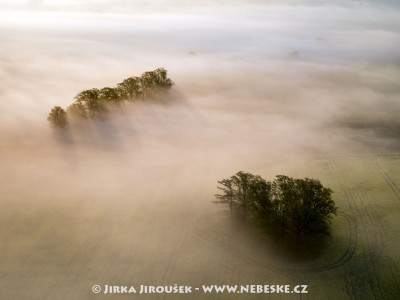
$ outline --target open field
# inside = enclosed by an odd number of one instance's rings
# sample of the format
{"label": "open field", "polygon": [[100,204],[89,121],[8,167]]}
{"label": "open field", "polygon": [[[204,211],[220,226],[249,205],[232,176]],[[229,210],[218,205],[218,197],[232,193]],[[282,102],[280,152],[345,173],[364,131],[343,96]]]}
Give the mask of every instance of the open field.
{"label": "open field", "polygon": [[[0,0],[0,300],[88,299],[400,299],[400,98],[400,7],[396,1],[308,0],[295,1],[221,0],[194,1],[190,0],[79,0]],[[333,220],[333,233],[319,249],[318,255],[286,250],[259,229],[234,221],[225,207],[212,203],[218,181],[241,170],[260,175],[268,181],[281,174],[297,178],[315,178],[333,190],[339,213]],[[50,127],[46,118],[56,104],[66,109],[82,90],[115,86],[124,79],[164,66],[175,85],[168,93],[159,98],[124,102],[97,118],[58,130]],[[95,295],[91,286],[96,285],[168,285],[273,284],[308,285],[309,294],[204,294],[200,291],[190,295]]]}
{"label": "open field", "polygon": [[[309,294],[301,297],[288,295],[244,295],[214,294],[207,297],[217,299],[393,299],[399,296],[399,243],[397,230],[399,223],[399,172],[400,154],[388,154],[355,155],[297,159],[293,162],[290,157],[278,166],[271,161],[238,156],[237,161],[249,171],[264,175],[284,173],[291,176],[319,178],[334,190],[339,212],[333,223],[333,234],[318,257],[309,261],[291,257],[260,232],[234,223],[224,208],[212,203],[216,180],[230,173],[231,163],[212,159],[204,160],[183,158],[164,165],[128,160],[122,167],[108,154],[86,161],[87,157],[75,157],[75,165],[58,163],[42,170],[39,166],[58,157],[42,157],[39,153],[35,162],[20,161],[6,162],[5,166],[10,168],[7,178],[2,178],[2,191],[14,197],[4,198],[1,204],[1,299],[92,299],[108,297],[91,294],[92,284],[137,285],[141,284],[158,285],[186,284],[199,287],[204,284],[309,284]],[[176,295],[169,296],[161,295],[137,295],[138,299],[178,299]],[[202,299],[206,296],[199,292],[194,298]],[[54,174],[62,172],[63,176],[54,180]]]}

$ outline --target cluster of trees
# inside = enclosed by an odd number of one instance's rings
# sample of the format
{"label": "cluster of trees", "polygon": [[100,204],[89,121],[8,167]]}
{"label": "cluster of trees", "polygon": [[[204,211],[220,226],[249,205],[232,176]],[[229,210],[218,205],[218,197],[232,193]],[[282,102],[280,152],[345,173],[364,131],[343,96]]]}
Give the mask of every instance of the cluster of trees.
{"label": "cluster of trees", "polygon": [[107,105],[113,105],[128,101],[131,101],[153,97],[170,89],[175,84],[167,75],[167,70],[163,68],[155,69],[157,70],[144,72],[140,77],[130,77],[124,80],[115,87],[105,87],[101,89],[94,88],[80,92],[74,97],[75,101],[65,111],[61,106],[56,106],[49,112],[48,120],[52,126],[62,128],[68,126],[68,117],[81,118],[86,119],[91,118],[95,118],[107,110]]}
{"label": "cluster of trees", "polygon": [[323,186],[319,180],[311,179],[307,178],[303,179],[296,179],[279,174],[273,182],[267,181],[260,176],[240,171],[229,178],[218,181],[219,184],[218,188],[223,193],[215,195],[217,199],[216,203],[224,203],[229,205],[231,212],[236,210],[242,212],[246,217],[251,218],[277,234],[293,236],[300,238],[306,235],[313,234],[318,234],[329,235],[332,215],[336,215],[337,208],[332,198],[332,190]]}

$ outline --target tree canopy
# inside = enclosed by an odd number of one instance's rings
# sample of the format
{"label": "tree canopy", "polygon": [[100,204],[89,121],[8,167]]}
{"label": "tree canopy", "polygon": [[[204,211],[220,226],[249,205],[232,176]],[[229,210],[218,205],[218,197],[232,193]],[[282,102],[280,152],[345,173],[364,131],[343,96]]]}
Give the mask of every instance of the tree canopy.
{"label": "tree canopy", "polygon": [[50,112],[47,119],[53,127],[62,128],[66,127],[68,123],[67,119],[67,115],[64,109],[59,106],[54,106],[52,110]]}
{"label": "tree canopy", "polygon": [[94,88],[82,91],[74,97],[75,102],[68,106],[66,111],[59,106],[55,106],[49,114],[48,119],[52,126],[60,128],[66,127],[68,123],[67,117],[86,119],[98,117],[107,110],[107,106],[141,99],[142,100],[147,98],[156,96],[170,89],[175,84],[167,75],[167,70],[163,68],[155,69],[157,70],[144,72],[140,77],[130,77],[124,80],[115,87],[105,87],[101,89]]}
{"label": "tree canopy", "polygon": [[141,98],[143,93],[142,89],[143,89],[140,77],[129,77],[118,84],[118,88],[120,93],[121,98],[127,99],[129,101],[136,99]]}
{"label": "tree canopy", "polygon": [[247,216],[256,220],[268,228],[279,234],[288,234],[300,237],[311,234],[329,234],[332,215],[335,215],[337,208],[332,198],[333,191],[329,188],[323,186],[319,180],[306,178],[304,179],[296,179],[282,175],[278,175],[274,181],[267,181],[260,176],[240,171],[229,178],[218,181],[219,185],[218,188],[223,193],[215,195],[217,199],[216,203],[225,203],[229,205],[231,211],[236,210],[242,211]]}

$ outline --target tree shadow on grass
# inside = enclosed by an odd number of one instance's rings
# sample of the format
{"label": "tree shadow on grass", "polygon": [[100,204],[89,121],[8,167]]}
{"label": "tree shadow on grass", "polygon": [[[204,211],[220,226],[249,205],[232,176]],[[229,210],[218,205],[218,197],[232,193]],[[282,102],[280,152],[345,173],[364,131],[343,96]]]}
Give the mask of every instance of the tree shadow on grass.
{"label": "tree shadow on grass", "polygon": [[286,232],[284,233],[273,230],[269,225],[258,223],[254,220],[247,218],[241,213],[233,213],[231,217],[231,226],[234,231],[240,231],[269,242],[273,252],[277,253],[280,257],[298,262],[315,260],[319,258],[323,252],[329,235],[317,234],[312,234],[306,235],[300,238],[292,234]]}
{"label": "tree shadow on grass", "polygon": [[280,251],[284,255],[290,259],[298,261],[305,261],[314,260],[318,259],[321,255],[325,247],[327,237],[329,236],[318,234],[320,235],[309,235],[299,238],[291,236],[283,235],[285,236],[278,236],[274,233],[269,233],[276,241],[276,250]]}

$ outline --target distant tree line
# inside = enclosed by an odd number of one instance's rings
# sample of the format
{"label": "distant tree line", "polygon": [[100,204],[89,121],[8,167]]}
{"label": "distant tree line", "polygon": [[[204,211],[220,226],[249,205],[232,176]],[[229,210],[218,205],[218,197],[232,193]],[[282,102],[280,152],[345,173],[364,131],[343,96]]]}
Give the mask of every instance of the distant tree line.
{"label": "distant tree line", "polygon": [[107,110],[107,106],[118,104],[124,102],[138,100],[156,96],[170,89],[175,84],[167,75],[167,70],[163,68],[155,69],[157,70],[144,72],[140,77],[130,77],[124,80],[115,87],[105,87],[101,89],[94,88],[80,92],[74,97],[75,101],[65,110],[59,106],[54,106],[48,116],[48,120],[52,126],[62,128],[68,126],[68,117],[87,119],[97,117]]}
{"label": "distant tree line", "polygon": [[332,216],[336,214],[337,208],[332,198],[333,191],[329,188],[324,187],[319,180],[306,178],[304,179],[296,179],[282,175],[278,175],[274,181],[267,181],[260,176],[240,171],[229,178],[218,181],[221,194],[214,195],[217,199],[216,203],[223,203],[228,205],[231,212],[238,211],[245,216],[254,220],[274,233],[281,235],[293,236],[300,238],[306,235],[315,234],[329,235],[330,231],[330,224]]}

